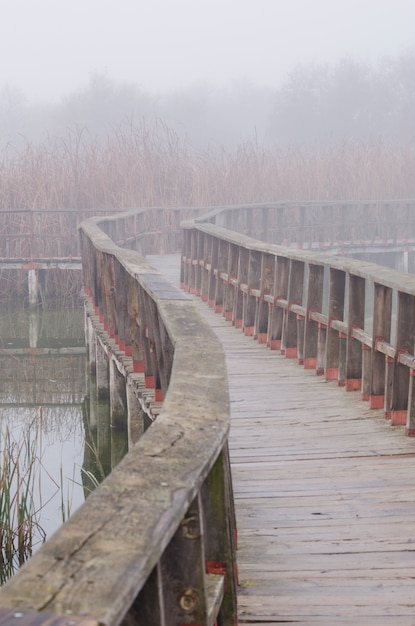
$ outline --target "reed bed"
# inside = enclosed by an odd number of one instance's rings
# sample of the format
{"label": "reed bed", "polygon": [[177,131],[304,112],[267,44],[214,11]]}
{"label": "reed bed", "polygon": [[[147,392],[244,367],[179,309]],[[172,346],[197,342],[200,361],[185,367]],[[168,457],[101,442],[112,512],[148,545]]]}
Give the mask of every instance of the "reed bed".
{"label": "reed bed", "polygon": [[30,428],[26,429],[23,437],[16,440],[7,426],[0,431],[0,584],[2,584],[13,574],[16,569],[29,559],[36,544],[41,543],[45,540],[45,535],[38,521],[38,511],[35,507],[33,495],[38,488],[38,472],[41,461],[38,456],[39,444],[41,433],[38,423],[34,421]]}
{"label": "reed bed", "polygon": [[[330,201],[383,200],[415,197],[415,149],[410,145],[399,145],[378,141],[362,143],[350,141],[322,148],[308,149],[299,146],[277,149],[263,146],[253,141],[242,142],[234,151],[221,146],[212,146],[203,152],[196,151],[161,121],[149,126],[144,121],[137,125],[125,125],[113,131],[104,141],[96,139],[83,130],[70,131],[66,137],[51,137],[39,144],[28,143],[18,151],[12,152],[10,148],[0,158],[0,256],[17,258],[41,256],[50,257],[65,257],[79,255],[76,226],[83,217],[70,211],[92,211],[96,213],[139,207],[197,207],[279,201]],[[80,288],[79,272],[67,272],[63,282],[59,272],[48,271],[43,278],[42,293],[47,299],[54,295],[76,294]],[[0,299],[6,300],[13,292],[27,297],[26,273],[15,270],[0,271]],[[49,213],[36,214],[36,210]]]}
{"label": "reed bed", "polygon": [[361,143],[351,142],[315,150],[294,147],[273,150],[252,142],[242,143],[234,152],[222,147],[212,147],[202,153],[196,152],[164,124],[160,122],[149,128],[144,123],[138,126],[126,126],[113,132],[105,141],[94,140],[87,132],[70,132],[66,138],[51,138],[40,144],[29,143],[17,153],[11,155],[9,151],[0,162],[0,210],[39,209],[45,210],[62,209],[62,214],[52,214],[35,224],[27,222],[31,218],[18,214],[0,223],[0,234],[32,228],[42,233],[68,233],[71,227],[69,215],[63,209],[122,209],[134,207],[201,206],[282,200],[332,200],[387,199],[409,197],[415,194],[414,168],[415,152],[411,146],[397,146],[381,142]]}

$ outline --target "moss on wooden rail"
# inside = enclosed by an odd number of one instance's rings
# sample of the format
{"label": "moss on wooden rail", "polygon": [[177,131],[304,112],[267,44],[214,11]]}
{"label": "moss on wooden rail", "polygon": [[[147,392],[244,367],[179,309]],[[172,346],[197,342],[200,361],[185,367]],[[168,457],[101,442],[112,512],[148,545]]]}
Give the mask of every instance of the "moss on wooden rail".
{"label": "moss on wooden rail", "polygon": [[[229,427],[229,401],[223,349],[210,328],[200,317],[188,297],[174,288],[136,253],[118,248],[99,227],[99,220],[94,219],[80,226],[85,287],[108,331],[120,347],[132,349],[131,362],[141,360],[144,372],[163,393],[163,405],[160,415],[103,483],[0,592],[0,606],[63,615],[84,616],[110,626],[120,624],[129,609],[139,624],[177,624],[184,623],[213,624],[219,611],[223,624],[236,624],[234,524],[227,442]],[[189,515],[200,527],[197,533],[186,530]],[[222,575],[210,571],[207,563],[222,563]]]}

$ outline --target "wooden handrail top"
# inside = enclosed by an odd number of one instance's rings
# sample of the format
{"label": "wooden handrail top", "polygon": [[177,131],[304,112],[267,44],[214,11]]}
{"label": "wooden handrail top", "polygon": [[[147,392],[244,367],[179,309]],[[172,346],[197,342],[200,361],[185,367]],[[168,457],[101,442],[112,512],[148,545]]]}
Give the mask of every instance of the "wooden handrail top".
{"label": "wooden handrail top", "polygon": [[159,319],[163,323],[174,349],[169,385],[159,417],[131,449],[115,469],[72,516],[0,591],[0,607],[29,608],[61,615],[67,614],[90,616],[102,624],[115,625],[120,623],[158,562],[227,442],[230,417],[226,369],[222,347],[210,327],[198,314],[191,300],[169,283],[137,253],[117,247],[99,227],[100,219],[93,218],[80,226],[81,233],[101,254],[114,257],[155,302]]}
{"label": "wooden handrail top", "polygon": [[415,295],[415,275],[407,274],[373,263],[340,256],[333,256],[310,250],[299,250],[284,246],[264,243],[253,238],[212,224],[200,224],[195,220],[182,223],[182,227],[186,230],[194,228],[208,235],[212,235],[230,243],[250,250],[273,255],[313,265],[341,270],[355,276],[374,282],[410,295]]}
{"label": "wooden handrail top", "polygon": [[377,207],[381,205],[395,206],[404,205],[414,205],[414,199],[410,198],[402,198],[404,199],[380,200],[358,200],[354,201],[350,200],[311,200],[307,201],[285,200],[281,200],[259,203],[247,203],[231,205],[222,205],[206,207],[206,212],[200,217],[195,219],[196,223],[207,221],[223,212],[228,212],[255,209],[272,209],[276,210],[290,208],[310,208],[323,207],[344,208],[353,206],[362,207]]}

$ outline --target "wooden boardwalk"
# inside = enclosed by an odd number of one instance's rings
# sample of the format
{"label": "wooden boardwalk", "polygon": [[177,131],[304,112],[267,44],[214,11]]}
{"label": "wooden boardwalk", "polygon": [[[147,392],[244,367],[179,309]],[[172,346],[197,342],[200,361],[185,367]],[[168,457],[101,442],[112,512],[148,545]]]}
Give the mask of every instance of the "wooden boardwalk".
{"label": "wooden boardwalk", "polygon": [[[349,393],[289,360],[246,337],[195,297],[196,307],[209,321],[222,342],[226,353],[230,388],[232,421],[230,445],[239,541],[239,623],[252,625],[289,623],[302,624],[335,624],[415,626],[415,440],[405,436],[404,427],[392,427],[380,411],[370,410],[357,393]],[[178,256],[148,258],[177,283]]]}

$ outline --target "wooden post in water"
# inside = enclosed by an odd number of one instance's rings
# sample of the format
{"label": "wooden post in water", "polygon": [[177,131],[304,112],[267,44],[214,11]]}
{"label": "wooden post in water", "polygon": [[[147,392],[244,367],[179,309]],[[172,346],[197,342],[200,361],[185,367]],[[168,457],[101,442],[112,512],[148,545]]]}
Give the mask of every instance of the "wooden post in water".
{"label": "wooden post in water", "polygon": [[126,390],[128,420],[128,441],[129,447],[140,439],[144,431],[144,416],[142,406],[138,396],[136,387],[138,382],[142,377],[142,375],[132,373],[128,378]]}
{"label": "wooden post in water", "polygon": [[126,430],[127,424],[127,404],[125,380],[123,374],[119,372],[115,358],[109,358],[109,365],[110,397],[110,407],[111,425],[113,429],[122,430]]}
{"label": "wooden post in water", "polygon": [[37,270],[35,269],[28,269],[28,283],[29,305],[30,307],[34,307],[38,304],[39,292],[39,288]]}
{"label": "wooden post in water", "polygon": [[97,394],[99,399],[105,399],[109,398],[109,387],[110,383],[109,378],[109,367],[108,360],[103,347],[100,341],[96,339],[95,343],[96,349],[96,360],[95,358],[96,368]]}

